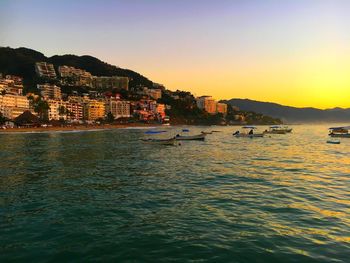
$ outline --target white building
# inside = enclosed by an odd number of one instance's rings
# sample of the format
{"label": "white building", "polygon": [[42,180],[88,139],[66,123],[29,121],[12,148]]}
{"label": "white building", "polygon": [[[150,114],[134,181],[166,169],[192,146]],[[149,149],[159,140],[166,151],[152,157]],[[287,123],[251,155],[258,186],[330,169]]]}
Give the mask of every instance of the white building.
{"label": "white building", "polygon": [[105,106],[105,116],[106,114],[106,117],[109,112],[112,113],[115,119],[122,118],[129,118],[131,117],[130,108],[130,102],[121,100],[113,99],[113,98],[107,100]]}

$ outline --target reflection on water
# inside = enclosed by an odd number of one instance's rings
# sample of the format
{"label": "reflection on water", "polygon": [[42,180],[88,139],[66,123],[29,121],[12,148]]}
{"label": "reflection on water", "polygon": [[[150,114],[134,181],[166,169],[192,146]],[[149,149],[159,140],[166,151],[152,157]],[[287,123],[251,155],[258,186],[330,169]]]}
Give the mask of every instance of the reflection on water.
{"label": "reflection on water", "polygon": [[[350,139],[343,139],[340,145],[327,145],[327,126],[296,126],[292,135],[272,135],[265,138],[233,138],[232,127],[214,127],[224,132],[208,135],[206,142],[184,142],[181,147],[154,146],[139,142],[145,136],[142,130],[130,129],[75,133],[0,134],[0,261],[16,260],[49,261],[80,260],[84,262],[91,260],[128,260],[150,261],[162,258],[166,261],[205,260],[219,262],[348,262],[350,247],[350,157]],[[189,127],[194,134],[211,127]],[[177,134],[176,128],[169,128],[169,134]]]}

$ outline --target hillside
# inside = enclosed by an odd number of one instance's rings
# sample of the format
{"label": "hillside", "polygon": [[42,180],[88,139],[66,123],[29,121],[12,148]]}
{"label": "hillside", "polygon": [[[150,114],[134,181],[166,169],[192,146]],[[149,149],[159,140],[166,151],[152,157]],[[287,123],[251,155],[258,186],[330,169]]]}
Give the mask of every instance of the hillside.
{"label": "hillside", "polygon": [[300,108],[282,105],[274,103],[257,101],[246,99],[232,99],[222,101],[234,106],[238,107],[244,111],[250,111],[259,112],[263,114],[282,119],[285,122],[291,123],[318,122],[343,122],[350,123],[350,109],[346,109],[338,108],[323,110],[314,108]]}
{"label": "hillside", "polygon": [[47,57],[43,54],[34,50],[25,48],[18,48],[14,49],[9,47],[0,47],[0,72],[6,74],[10,74],[22,76],[24,77],[24,84],[26,91],[32,91],[38,81],[35,72],[34,63],[40,61],[44,61],[52,63],[56,68],[61,65],[73,66],[87,71],[96,76],[125,76],[130,78],[131,80],[129,84],[131,88],[141,85],[141,86],[152,87],[153,82],[140,74],[131,70],[117,67],[104,62],[94,57],[89,56],[64,55],[60,56],[56,55],[51,57]]}

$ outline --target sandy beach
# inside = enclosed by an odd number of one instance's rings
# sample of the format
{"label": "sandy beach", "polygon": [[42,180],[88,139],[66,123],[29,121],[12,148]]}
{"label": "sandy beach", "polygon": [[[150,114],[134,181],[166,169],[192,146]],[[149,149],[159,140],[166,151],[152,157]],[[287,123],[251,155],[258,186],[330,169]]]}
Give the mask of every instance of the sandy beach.
{"label": "sandy beach", "polygon": [[131,128],[139,128],[137,127],[143,128],[159,126],[162,126],[158,124],[150,124],[134,123],[132,124],[112,124],[90,125],[82,125],[62,126],[40,127],[18,128],[14,128],[0,129],[0,133],[7,133],[36,132],[48,132],[53,131],[51,132],[68,131],[78,131],[99,130],[110,129]]}

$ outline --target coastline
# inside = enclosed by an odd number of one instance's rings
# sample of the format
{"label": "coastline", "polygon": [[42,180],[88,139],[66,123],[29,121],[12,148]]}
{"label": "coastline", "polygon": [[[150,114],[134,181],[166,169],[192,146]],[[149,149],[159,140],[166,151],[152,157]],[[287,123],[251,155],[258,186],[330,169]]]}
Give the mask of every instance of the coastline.
{"label": "coastline", "polygon": [[77,131],[75,132],[84,131],[109,130],[115,129],[130,128],[145,128],[163,126],[159,124],[149,124],[137,123],[133,123],[131,124],[114,124],[92,125],[83,125],[65,126],[43,127],[16,128],[14,128],[0,129],[0,134],[3,133],[34,133],[39,132],[37,133],[44,132],[72,132]]}

